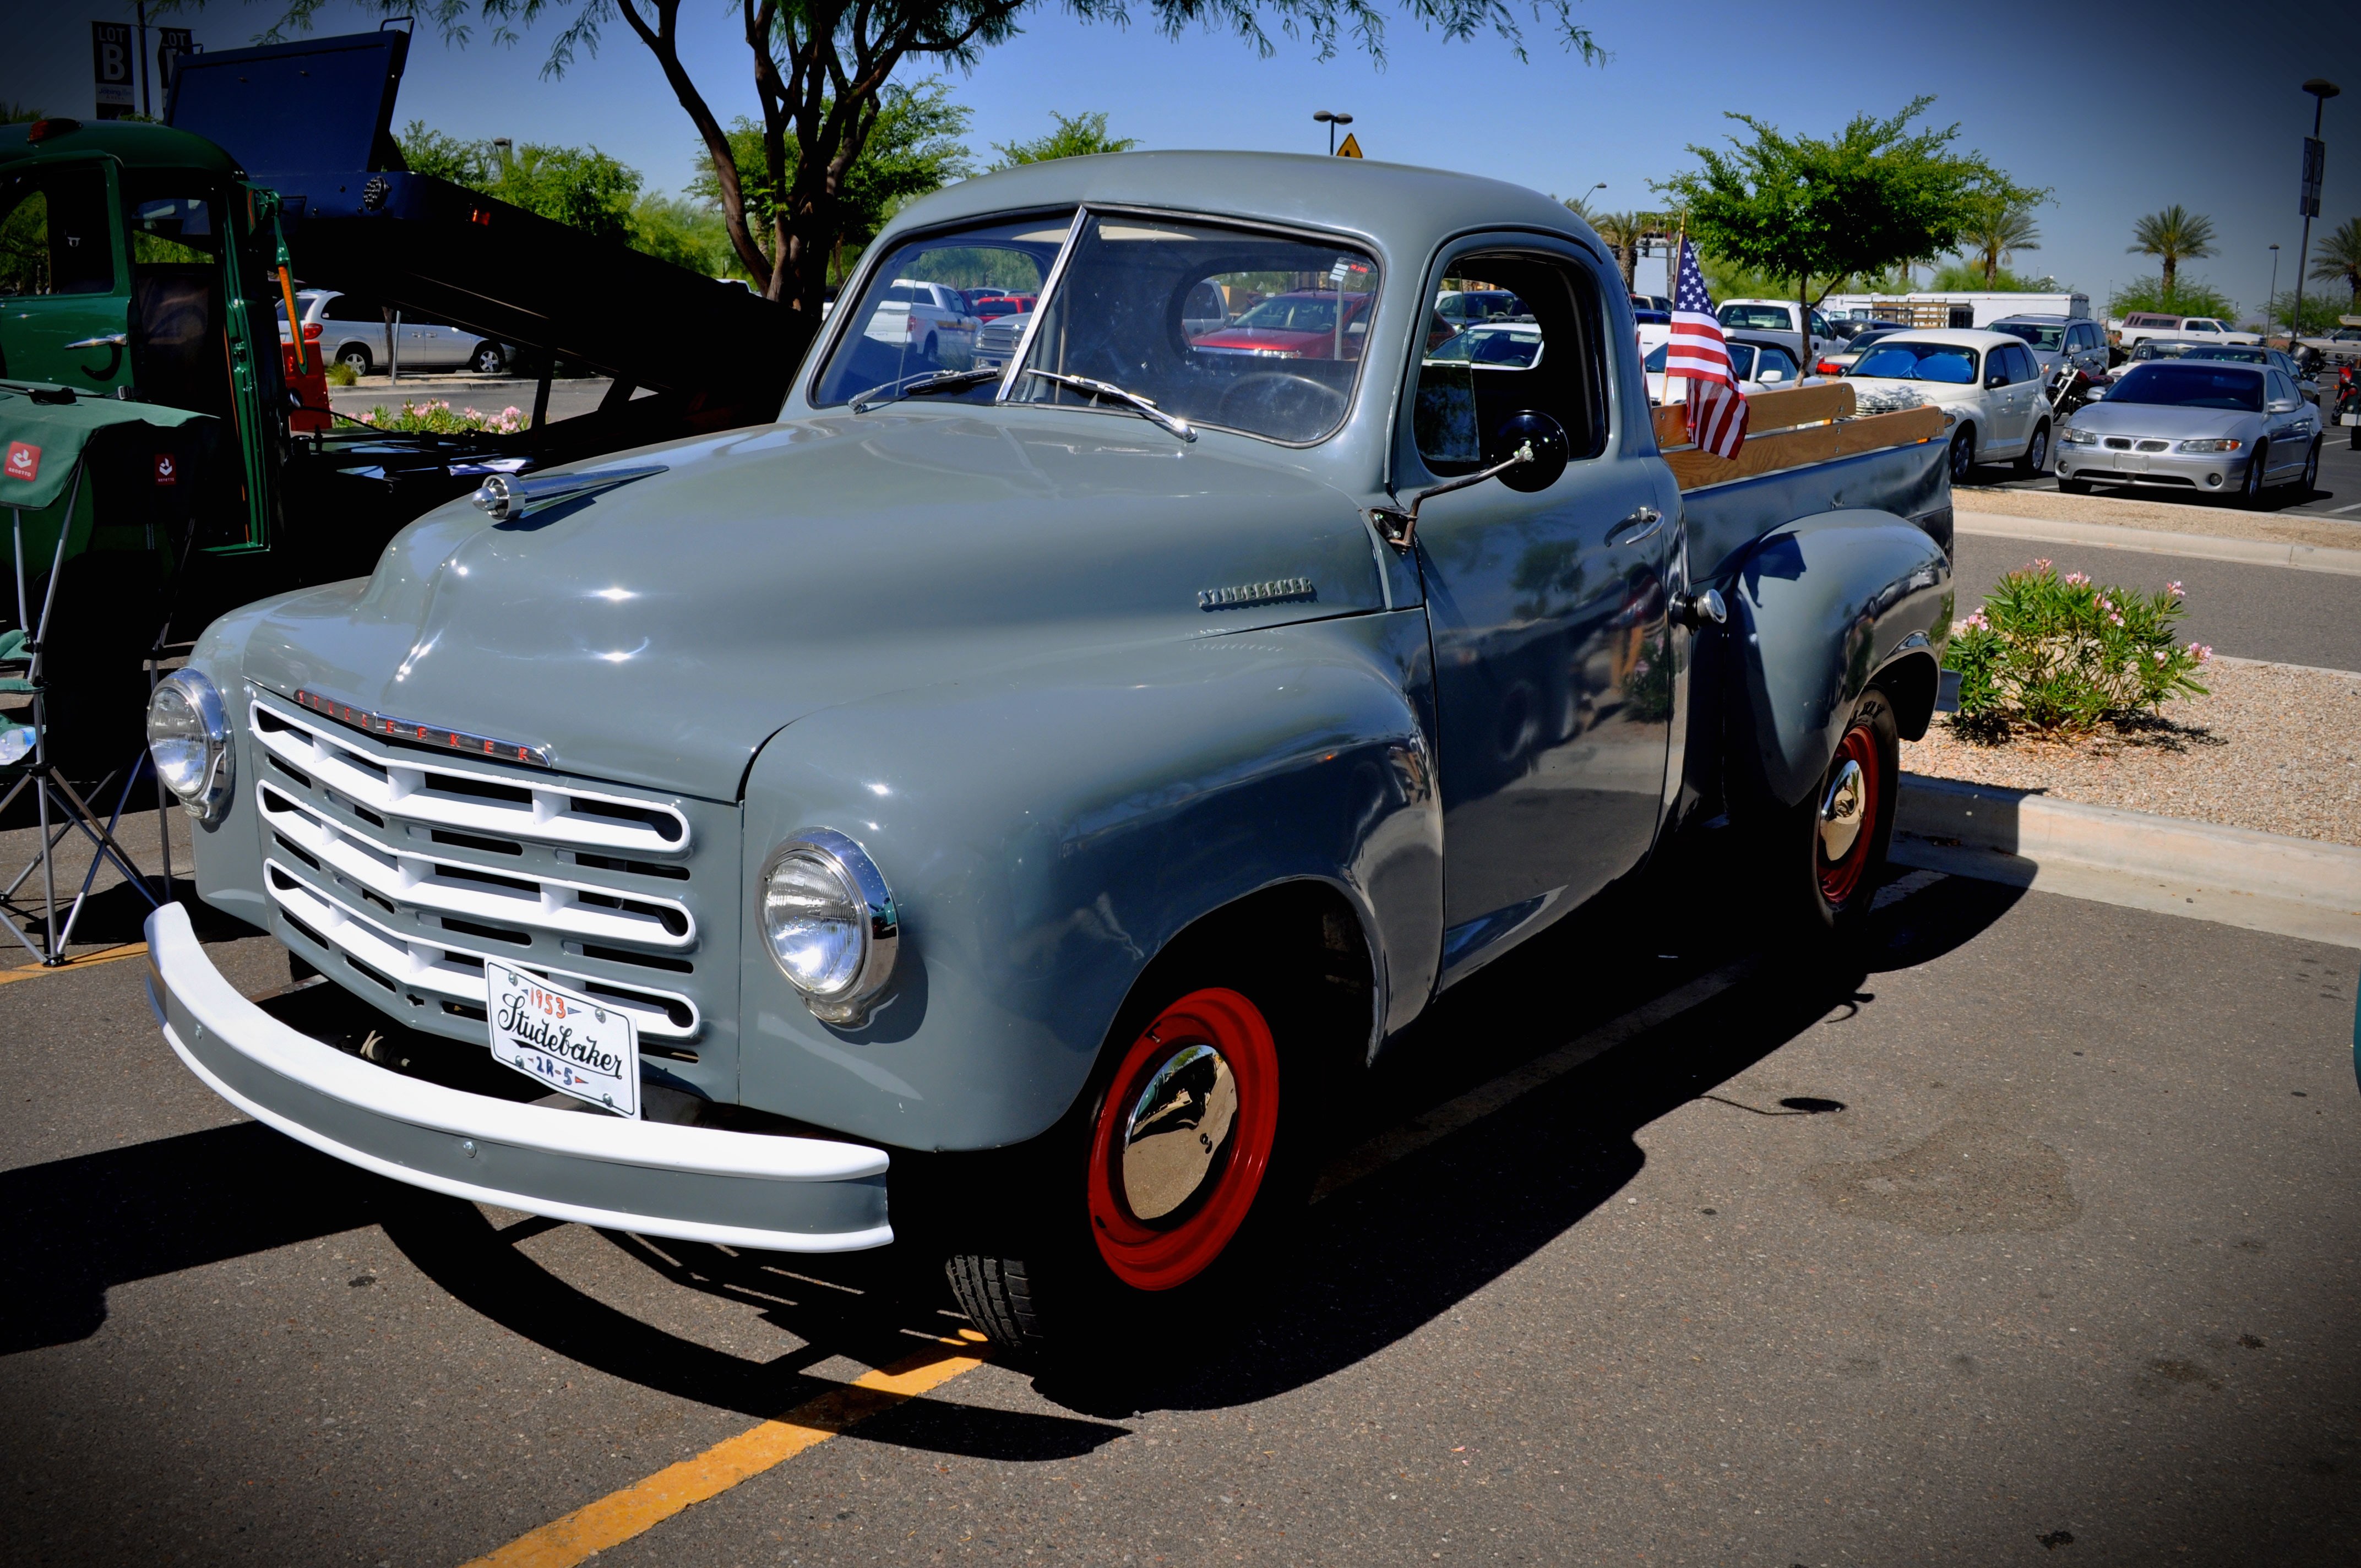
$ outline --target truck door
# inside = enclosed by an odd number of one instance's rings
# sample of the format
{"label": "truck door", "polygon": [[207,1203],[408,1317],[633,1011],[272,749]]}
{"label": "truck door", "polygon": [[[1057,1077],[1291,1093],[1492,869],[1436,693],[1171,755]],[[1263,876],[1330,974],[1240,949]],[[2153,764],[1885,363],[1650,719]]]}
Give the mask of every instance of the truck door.
{"label": "truck door", "polygon": [[112,160],[84,159],[31,165],[0,178],[0,378],[69,385],[82,390],[113,391],[132,382],[128,347],[129,291]]}
{"label": "truck door", "polygon": [[1455,334],[1436,317],[1418,378],[1408,441],[1397,443],[1396,488],[1406,490],[1499,461],[1514,444],[1502,429],[1518,413],[1543,413],[1565,429],[1571,461],[1549,488],[1529,494],[1495,481],[1433,499],[1422,512],[1417,548],[1435,654],[1445,848],[1445,983],[1477,967],[1639,865],[1652,846],[1663,799],[1674,691],[1666,639],[1666,574],[1679,498],[1662,463],[1621,455],[1622,424],[1647,411],[1618,408],[1614,378],[1619,348],[1605,302],[1612,278],[1569,247],[1553,254],[1523,238],[1459,252],[1438,286],[1475,288],[1474,280],[1512,291],[1532,308],[1532,323],[1472,324]]}

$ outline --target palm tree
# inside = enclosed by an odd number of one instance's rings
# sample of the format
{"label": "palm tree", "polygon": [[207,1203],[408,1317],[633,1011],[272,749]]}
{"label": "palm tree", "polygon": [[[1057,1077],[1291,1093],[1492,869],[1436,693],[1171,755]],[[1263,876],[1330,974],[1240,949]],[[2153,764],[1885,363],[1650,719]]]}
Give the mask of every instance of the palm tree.
{"label": "palm tree", "polygon": [[2029,204],[1995,199],[1982,203],[1975,217],[1962,233],[1960,254],[1982,272],[1986,288],[1992,288],[2001,269],[2014,253],[2039,248],[2039,231]]}
{"label": "palm tree", "polygon": [[2178,203],[2136,221],[2135,227],[2135,242],[2126,251],[2160,258],[2162,295],[2169,300],[2175,294],[2178,268],[2180,261],[2213,256],[2214,229],[2209,216],[2189,214],[2183,206]]}
{"label": "palm tree", "polygon": [[2323,240],[2323,247],[2310,273],[2312,280],[2324,281],[2342,280],[2347,284],[2356,307],[2361,309],[2361,216],[2348,220]]}
{"label": "palm tree", "polygon": [[1635,287],[1637,260],[1642,244],[1659,225],[1653,224],[1648,214],[1627,213],[1596,214],[1591,219],[1594,229],[1609,247],[1620,269],[1628,291]]}

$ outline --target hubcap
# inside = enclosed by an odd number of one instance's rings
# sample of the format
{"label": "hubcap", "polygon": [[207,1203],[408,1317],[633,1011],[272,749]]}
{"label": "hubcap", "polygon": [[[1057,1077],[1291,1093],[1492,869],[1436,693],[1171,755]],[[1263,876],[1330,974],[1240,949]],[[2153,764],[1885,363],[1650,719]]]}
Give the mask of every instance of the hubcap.
{"label": "hubcap", "polygon": [[1238,1106],[1235,1080],[1226,1059],[1210,1046],[1191,1045],[1171,1056],[1143,1086],[1128,1113],[1120,1157],[1121,1186],[1126,1204],[1138,1220],[1152,1223],[1177,1212],[1202,1190],[1227,1140]]}
{"label": "hubcap", "polygon": [[1865,794],[1864,773],[1858,761],[1845,759],[1830,784],[1820,808],[1818,828],[1824,859],[1831,862],[1840,862],[1851,852],[1863,826]]}

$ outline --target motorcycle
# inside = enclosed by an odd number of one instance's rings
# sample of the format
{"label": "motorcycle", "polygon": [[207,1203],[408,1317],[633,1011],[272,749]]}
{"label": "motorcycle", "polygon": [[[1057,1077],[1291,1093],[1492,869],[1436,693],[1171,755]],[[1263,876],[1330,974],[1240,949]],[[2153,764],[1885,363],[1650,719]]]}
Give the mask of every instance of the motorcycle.
{"label": "motorcycle", "polygon": [[2352,362],[2346,362],[2339,367],[2333,400],[2335,422],[2349,427],[2350,444],[2354,450],[2361,451],[2361,373]]}
{"label": "motorcycle", "polygon": [[2069,361],[2061,364],[2049,378],[2047,389],[2054,418],[2060,425],[2075,412],[2097,398],[2101,389],[2112,378],[2095,378],[2077,364]]}

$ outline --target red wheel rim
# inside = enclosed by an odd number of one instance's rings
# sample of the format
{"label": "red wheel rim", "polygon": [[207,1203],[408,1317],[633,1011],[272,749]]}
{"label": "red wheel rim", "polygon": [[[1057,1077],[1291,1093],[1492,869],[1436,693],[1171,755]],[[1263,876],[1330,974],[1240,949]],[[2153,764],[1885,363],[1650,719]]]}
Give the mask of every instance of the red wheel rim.
{"label": "red wheel rim", "polygon": [[[1877,750],[1873,737],[1867,728],[1856,725],[1847,730],[1830,764],[1816,812],[1814,842],[1820,892],[1828,904],[1840,906],[1855,894],[1873,848],[1881,790]],[[1841,855],[1829,856],[1823,829],[1831,794],[1844,775],[1849,762],[1858,767],[1861,789],[1854,815],[1856,825],[1851,841]]]}
{"label": "red wheel rim", "polygon": [[[1279,1072],[1276,1049],[1268,1023],[1251,1001],[1233,990],[1198,990],[1168,1005],[1129,1047],[1115,1073],[1093,1129],[1089,1158],[1087,1199],[1094,1242],[1110,1270],[1126,1284],[1143,1290],[1170,1290],[1206,1269],[1232,1240],[1250,1212],[1268,1168],[1278,1124]],[[1228,1066],[1237,1103],[1230,1127],[1195,1193],[1174,1212],[1178,1218],[1151,1224],[1135,1216],[1125,1195],[1122,1153],[1132,1108],[1162,1067],[1191,1047],[1211,1047]]]}

